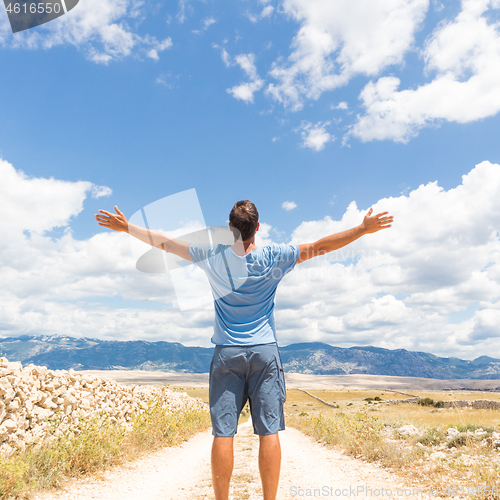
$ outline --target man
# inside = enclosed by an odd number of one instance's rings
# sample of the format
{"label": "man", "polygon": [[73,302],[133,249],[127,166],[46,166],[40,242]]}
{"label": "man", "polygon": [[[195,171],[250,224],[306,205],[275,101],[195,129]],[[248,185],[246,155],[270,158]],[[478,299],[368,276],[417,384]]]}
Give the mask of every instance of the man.
{"label": "man", "polygon": [[255,235],[259,228],[259,216],[255,205],[247,200],[236,202],[230,214],[229,225],[235,240],[234,245],[219,245],[215,248],[191,244],[170,238],[161,233],[129,224],[123,213],[115,206],[116,214],[102,210],[95,216],[99,225],[113,230],[127,232],[140,240],[193,262],[205,271],[212,288],[216,315],[212,342],[216,345],[210,370],[209,393],[210,410],[214,439],[212,449],[212,468],[213,484],[216,500],[228,500],[230,480],[233,468],[233,437],[237,430],[238,416],[249,399],[254,432],[259,435],[259,464],[264,500],[275,500],[279,481],[281,454],[278,431],[285,429],[283,407],[286,396],[283,370],[278,351],[274,318],[274,298],[279,281],[297,264],[343,247],[364,235],[391,227],[394,218],[385,212],[374,215],[371,208],[359,226],[321,239],[313,243],[298,245],[271,245],[260,247],[255,246]]}

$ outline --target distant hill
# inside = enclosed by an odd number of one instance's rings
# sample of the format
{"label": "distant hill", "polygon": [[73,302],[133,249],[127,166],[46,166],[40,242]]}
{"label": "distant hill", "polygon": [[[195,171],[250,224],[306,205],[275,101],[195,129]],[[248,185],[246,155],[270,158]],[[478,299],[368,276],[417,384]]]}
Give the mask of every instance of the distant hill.
{"label": "distant hill", "polygon": [[[26,335],[18,337],[0,338],[0,350],[9,360],[45,366],[51,369],[100,370],[116,369],[200,373],[209,372],[213,348],[187,347],[179,343],[135,341],[107,341],[89,338],[75,338],[67,336],[46,336]],[[409,351],[402,349],[390,350],[371,346],[361,347],[340,348],[323,343],[298,343],[279,348],[285,372],[328,375],[355,374],[392,375],[443,379],[500,379],[500,359],[482,356],[470,361],[457,358],[442,358],[429,353]]]}
{"label": "distant hill", "polygon": [[441,358],[430,353],[410,351],[403,349],[392,350],[370,346],[362,347],[339,348],[322,343],[299,343],[280,348],[282,361],[286,371],[290,372],[328,375],[351,374],[363,374],[405,376],[442,379],[460,379],[464,378],[477,379],[500,379],[500,359],[482,356],[470,361],[457,358]]}
{"label": "distant hill", "polygon": [[20,361],[24,364],[31,363],[38,365],[46,366],[51,369],[99,370],[116,369],[153,370],[198,373],[203,373],[209,371],[213,349],[198,347],[186,347],[179,343],[136,341],[107,341],[89,338],[75,338],[67,336],[26,336],[14,338],[8,338],[0,339],[0,351],[10,360]]}

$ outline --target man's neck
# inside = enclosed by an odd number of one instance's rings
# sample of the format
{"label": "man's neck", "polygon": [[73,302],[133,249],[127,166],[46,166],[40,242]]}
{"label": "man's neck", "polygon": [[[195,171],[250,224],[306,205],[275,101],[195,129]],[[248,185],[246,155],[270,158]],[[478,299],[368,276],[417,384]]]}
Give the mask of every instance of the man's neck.
{"label": "man's neck", "polygon": [[242,256],[246,255],[257,247],[255,244],[255,236],[251,239],[243,242],[240,240],[236,241],[232,246],[233,251],[238,255]]}

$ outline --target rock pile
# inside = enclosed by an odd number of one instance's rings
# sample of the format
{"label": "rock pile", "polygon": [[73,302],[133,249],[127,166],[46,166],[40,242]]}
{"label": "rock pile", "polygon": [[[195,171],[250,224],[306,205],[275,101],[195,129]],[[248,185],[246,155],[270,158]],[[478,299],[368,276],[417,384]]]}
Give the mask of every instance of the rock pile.
{"label": "rock pile", "polygon": [[[448,447],[456,445],[463,445],[474,442],[479,442],[483,446],[488,446],[500,451],[500,433],[495,431],[489,432],[481,428],[479,428],[474,431],[468,430],[464,432],[460,432],[456,427],[449,427],[446,431],[446,440]],[[413,425],[410,424],[399,427],[396,431],[402,436],[416,436],[421,434],[419,430]],[[434,454],[434,458],[441,458],[441,455]]]}
{"label": "rock pile", "polygon": [[73,370],[52,370],[31,364],[23,368],[21,362],[9,362],[4,358],[0,358],[0,457],[8,457],[15,449],[22,450],[28,444],[39,442],[46,437],[52,420],[58,421],[54,436],[59,436],[69,431],[78,432],[78,426],[82,421],[100,415],[107,415],[112,422],[117,422],[130,428],[133,413],[143,411],[151,401],[157,400],[168,412],[183,408],[206,410],[206,405],[199,399],[193,399],[185,393],[175,392],[165,387],[139,386],[122,386],[114,381],[78,373]]}

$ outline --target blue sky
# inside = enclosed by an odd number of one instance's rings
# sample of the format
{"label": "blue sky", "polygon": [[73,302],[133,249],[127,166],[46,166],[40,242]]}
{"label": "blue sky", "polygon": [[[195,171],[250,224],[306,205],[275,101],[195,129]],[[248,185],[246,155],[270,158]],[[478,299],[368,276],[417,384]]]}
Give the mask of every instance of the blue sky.
{"label": "blue sky", "polygon": [[161,198],[195,187],[207,225],[224,225],[234,200],[249,198],[257,204],[263,225],[261,242],[304,242],[359,223],[370,205],[393,212],[397,221],[391,230],[364,238],[346,253],[306,266],[284,280],[276,301],[280,343],[313,340],[341,346],[362,345],[412,349],[469,358],[500,353],[499,224],[500,149],[498,143],[500,100],[499,1],[476,0],[449,2],[418,0],[362,1],[297,0],[140,2],[135,0],[83,0],[65,16],[37,28],[12,35],[4,9],[0,13],[0,139],[3,241],[0,250],[4,289],[0,320],[3,336],[25,333],[69,334],[103,338],[181,341],[188,345],[209,345],[213,310],[180,311],[169,278],[138,273],[125,234],[108,234],[94,223],[95,210],[117,205],[128,215]]}

